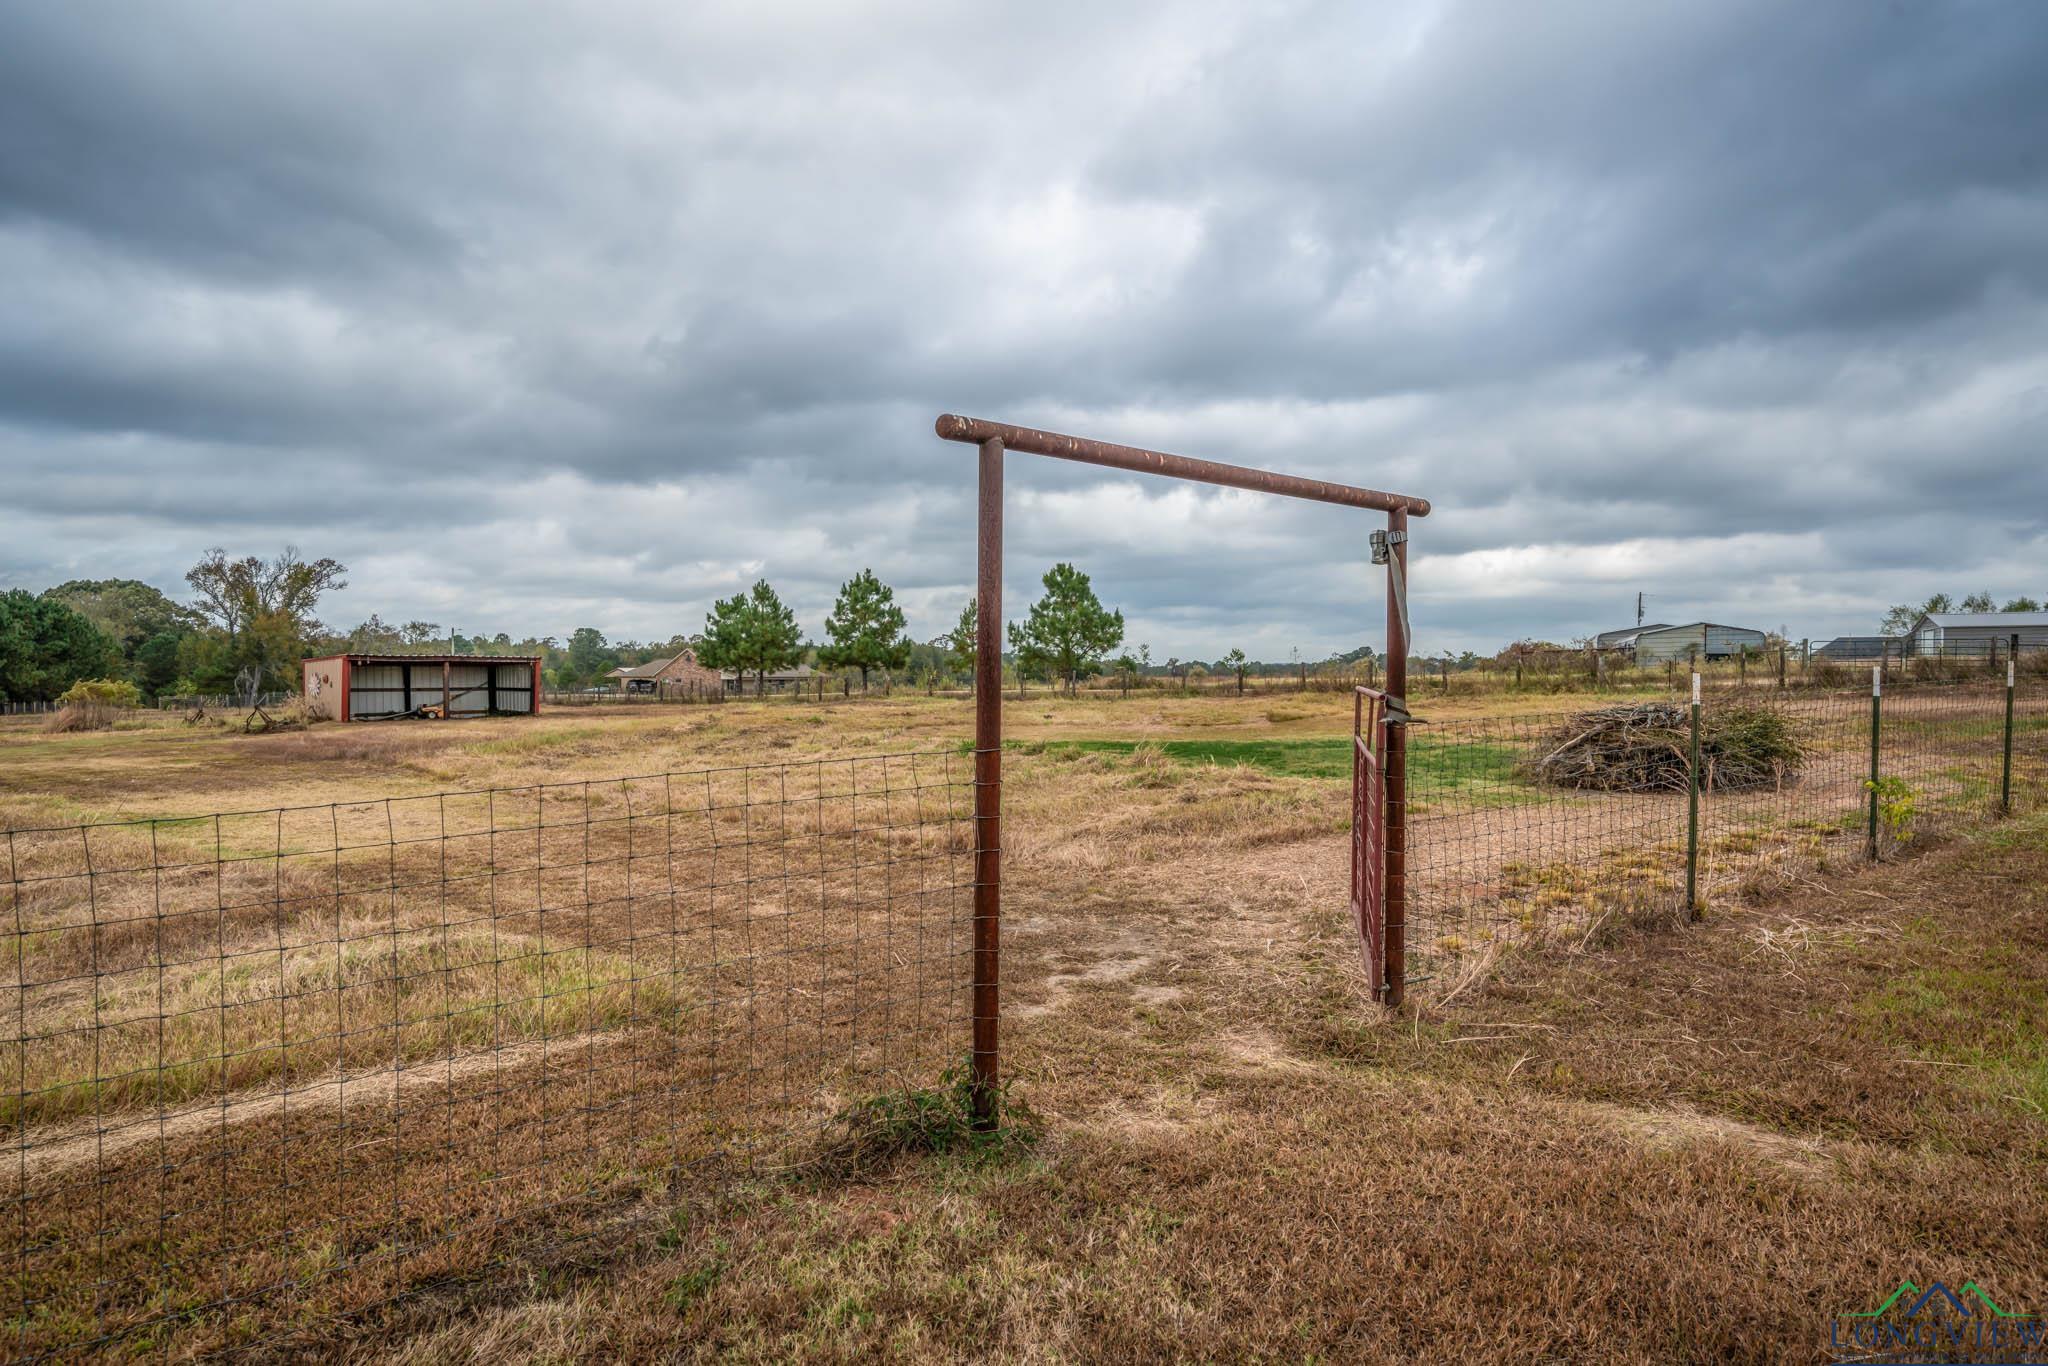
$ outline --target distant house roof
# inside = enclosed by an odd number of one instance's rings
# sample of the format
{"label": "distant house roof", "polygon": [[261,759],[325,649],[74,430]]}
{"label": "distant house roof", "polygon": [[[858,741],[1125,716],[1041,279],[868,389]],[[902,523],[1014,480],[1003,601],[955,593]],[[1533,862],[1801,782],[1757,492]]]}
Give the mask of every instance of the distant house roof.
{"label": "distant house roof", "polygon": [[1851,659],[1876,658],[1885,653],[1890,646],[1895,643],[1896,638],[1880,636],[1841,636],[1815,647],[1814,653],[1819,656],[1834,659]]}
{"label": "distant house roof", "polygon": [[1636,636],[1644,632],[1668,629],[1668,623],[1648,623],[1642,625],[1600,633],[1595,638],[1596,649],[1624,648],[1633,643]]}
{"label": "distant house roof", "polygon": [[604,677],[623,680],[637,678],[655,678],[690,651],[685,650],[670,656],[653,659],[637,665],[621,665],[607,672]]}
{"label": "distant house roof", "polygon": [[611,670],[605,677],[624,679],[640,677],[655,677],[672,664],[676,656],[669,656],[630,666],[622,665]]}
{"label": "distant house roof", "polygon": [[1931,623],[1944,629],[1977,627],[1999,629],[2003,628],[2048,626],[2048,611],[2024,612],[1946,613],[1923,614],[1912,628],[1917,631],[1922,625]]}

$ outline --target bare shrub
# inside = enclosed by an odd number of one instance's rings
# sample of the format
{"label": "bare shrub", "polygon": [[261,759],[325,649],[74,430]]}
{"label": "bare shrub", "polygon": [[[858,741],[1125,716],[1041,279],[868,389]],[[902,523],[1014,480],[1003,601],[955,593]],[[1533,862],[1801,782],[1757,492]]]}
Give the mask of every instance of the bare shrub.
{"label": "bare shrub", "polygon": [[50,716],[43,724],[43,732],[52,734],[104,730],[109,729],[130,709],[93,701],[72,701]]}

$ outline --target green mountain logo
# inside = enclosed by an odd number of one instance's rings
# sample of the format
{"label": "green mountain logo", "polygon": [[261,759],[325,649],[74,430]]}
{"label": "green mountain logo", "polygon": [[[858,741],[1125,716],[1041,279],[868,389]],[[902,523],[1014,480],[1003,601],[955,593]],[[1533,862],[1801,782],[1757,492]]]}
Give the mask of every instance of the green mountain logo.
{"label": "green mountain logo", "polygon": [[1975,1316],[1987,1309],[1993,1318],[2010,1320],[2033,1319],[2036,1315],[2004,1311],[1974,1280],[1966,1281],[1959,1291],[1951,1291],[1943,1282],[1935,1282],[1924,1289],[1906,1278],[1874,1310],[1843,1314],[1843,1318],[1881,1318],[1892,1310],[1902,1298],[1913,1295],[1902,1317],[1913,1318],[1929,1308],[1931,1301],[1936,1308],[1944,1304],[1960,1315]]}

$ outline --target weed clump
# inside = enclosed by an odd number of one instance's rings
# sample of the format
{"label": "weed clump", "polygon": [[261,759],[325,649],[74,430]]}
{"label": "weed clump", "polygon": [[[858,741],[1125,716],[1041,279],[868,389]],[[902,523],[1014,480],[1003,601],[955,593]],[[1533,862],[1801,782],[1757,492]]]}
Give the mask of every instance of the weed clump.
{"label": "weed clump", "polygon": [[945,1069],[936,1086],[885,1092],[856,1101],[829,1120],[816,1162],[820,1169],[837,1176],[860,1176],[905,1156],[960,1153],[975,1161],[994,1161],[1030,1150],[1040,1139],[1040,1118],[1020,1099],[1012,1097],[1008,1081],[1000,1082],[994,1097],[992,1122],[985,1127],[976,1124],[973,1077],[969,1067],[962,1063]]}
{"label": "weed clump", "polygon": [[[1548,737],[1550,748],[1530,765],[1535,777],[1556,787],[1614,792],[1686,791],[1688,784],[1690,720],[1686,706],[1673,703],[1646,703],[1601,709],[1577,714]],[[1700,734],[1701,785],[1706,790],[1729,791],[1781,788],[1796,778],[1808,750],[1789,717],[1768,707],[1722,704],[1702,711]]]}

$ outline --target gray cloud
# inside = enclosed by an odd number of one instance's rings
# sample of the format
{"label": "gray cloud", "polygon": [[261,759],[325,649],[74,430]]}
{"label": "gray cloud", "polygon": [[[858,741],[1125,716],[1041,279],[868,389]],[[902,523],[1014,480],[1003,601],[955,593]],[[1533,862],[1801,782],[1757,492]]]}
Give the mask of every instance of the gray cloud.
{"label": "gray cloud", "polygon": [[[263,550],[287,538],[354,567],[331,617],[424,615],[469,629],[662,635],[696,626],[712,596],[766,573],[816,630],[839,580],[869,564],[903,589],[921,636],[945,627],[971,579],[970,460],[929,433],[937,411],[964,411],[1429,495],[1438,511],[1415,530],[1420,643],[1491,648],[1516,635],[1571,636],[1622,620],[1641,588],[1663,614],[1735,618],[1815,636],[1869,628],[1882,603],[1939,589],[2048,594],[2048,86],[2048,18],[2030,6],[1277,5],[1042,6],[1008,15],[919,4],[718,9],[617,2],[590,6],[161,4],[112,20],[88,6],[19,8],[0,47],[0,459],[14,477],[0,515],[0,583],[133,573],[169,586],[208,543]],[[1323,653],[1379,633],[1359,518],[1018,459],[1012,472],[1011,599],[1054,557],[1079,561],[1160,652]]]}

